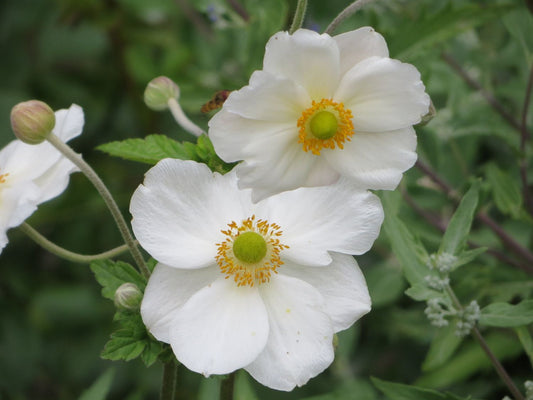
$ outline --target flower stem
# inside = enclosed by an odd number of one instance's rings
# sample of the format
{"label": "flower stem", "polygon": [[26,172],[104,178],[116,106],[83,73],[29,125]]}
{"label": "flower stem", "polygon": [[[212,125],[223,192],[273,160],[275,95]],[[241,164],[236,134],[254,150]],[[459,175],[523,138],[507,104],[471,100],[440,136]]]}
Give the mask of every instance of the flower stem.
{"label": "flower stem", "polygon": [[[488,356],[496,371],[516,400],[526,400],[514,383],[501,363],[491,350],[476,326],[473,326],[471,333],[486,354]],[[445,285],[445,289],[457,309],[462,311],[463,309],[462,305],[450,285]]]}
{"label": "flower stem", "polygon": [[220,396],[220,400],[231,400],[233,399],[234,391],[235,375],[237,374],[234,372],[228,375],[228,377],[222,381],[221,385]]}
{"label": "flower stem", "polygon": [[76,165],[82,171],[95,187],[103,199],[112,215],[119,230],[134,259],[142,274],[147,278],[150,276],[150,272],[134,239],[127,225],[125,220],[111,194],[96,172],[86,163],[80,155],[76,153],[66,144],[51,132],[46,139],[55,147],[68,159]]}
{"label": "flower stem", "polygon": [[73,252],[63,248],[57,245],[46,238],[28,224],[24,223],[18,228],[39,245],[51,253],[66,260],[79,263],[89,263],[96,260],[111,258],[128,251],[128,245],[123,245],[99,254],[90,255],[86,255]]}
{"label": "flower stem", "polygon": [[289,30],[289,34],[293,34],[296,30],[302,27],[307,7],[307,0],[298,0],[297,6],[293,20],[291,26]]}
{"label": "flower stem", "polygon": [[176,122],[184,129],[190,133],[198,137],[204,133],[204,130],[199,127],[186,116],[178,102],[175,98],[170,98],[168,101],[168,106]]}
{"label": "flower stem", "polygon": [[345,8],[330,24],[324,32],[331,35],[345,19],[356,13],[356,12],[367,4],[375,0],[357,0]]}
{"label": "flower stem", "polygon": [[174,394],[176,390],[177,366],[176,362],[173,360],[163,364],[163,374],[161,388],[160,396],[160,400],[174,400]]}

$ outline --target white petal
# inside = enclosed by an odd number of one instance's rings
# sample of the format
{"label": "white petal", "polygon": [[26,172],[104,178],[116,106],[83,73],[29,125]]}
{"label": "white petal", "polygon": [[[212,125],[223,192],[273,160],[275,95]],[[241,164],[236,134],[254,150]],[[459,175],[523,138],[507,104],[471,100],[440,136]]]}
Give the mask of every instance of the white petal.
{"label": "white petal", "polygon": [[331,165],[335,169],[342,175],[347,176],[362,187],[372,189],[394,190],[402,178],[402,173],[414,165],[417,158],[416,149],[417,138],[413,128],[409,127],[401,130],[385,132],[374,132],[370,133],[356,132],[351,141],[346,143],[344,149],[326,150],[323,155]]}
{"label": "white petal", "polygon": [[367,58],[374,56],[381,57],[388,57],[389,53],[385,39],[371,27],[361,27],[361,28],[334,36],[333,38],[336,42],[340,51],[340,74],[343,75],[356,64]]}
{"label": "white petal", "polygon": [[231,172],[223,176],[217,173],[213,174],[206,165],[190,161],[171,159],[164,159],[147,172],[144,183],[137,188],[131,200],[130,211],[133,217],[132,226],[135,234],[141,245],[145,249],[158,261],[170,266],[180,268],[197,268],[212,265],[217,249],[216,244],[224,240],[224,236],[220,231],[233,221],[239,223],[250,216],[251,199],[249,191],[241,191],[237,189],[235,173]]}
{"label": "white petal", "polygon": [[305,29],[300,29],[290,36],[287,32],[279,32],[272,36],[266,46],[263,68],[265,71],[291,79],[306,89],[312,99],[317,100],[324,98],[331,98],[339,81],[340,67],[340,57],[337,43],[327,34],[321,34]]}
{"label": "white petal", "polygon": [[256,360],[245,368],[259,383],[274,389],[288,391],[297,386],[302,386],[311,378],[319,374],[330,365],[334,357],[332,341],[334,333],[330,319],[324,310],[324,300],[318,291],[308,284],[300,280],[286,276],[277,275],[267,284],[263,284],[259,288],[266,305],[269,317],[270,331],[266,347]]}
{"label": "white petal", "polygon": [[275,194],[300,187],[307,184],[318,185],[326,185],[335,182],[339,176],[337,172],[317,156],[302,150],[301,145],[295,142],[284,142],[280,140],[270,142],[270,148],[260,156],[258,153],[255,159],[251,158],[235,167],[239,182],[239,188],[253,188],[252,200],[256,202]]}
{"label": "white petal", "polygon": [[325,300],[325,310],[331,319],[334,331],[337,332],[348,328],[357,320],[370,311],[371,307],[371,301],[365,279],[355,259],[351,256],[333,252],[331,255],[333,260],[331,264],[322,268],[307,267],[291,263],[284,264],[279,270],[280,274],[294,277],[308,283],[319,291]]}
{"label": "white petal", "polygon": [[328,251],[335,251],[348,254],[361,254],[368,251],[379,234],[380,227],[383,220],[383,212],[379,198],[369,192],[360,190],[343,178],[332,186],[312,188],[302,188],[265,199],[257,205],[261,211],[257,212],[257,216],[279,225],[283,233],[280,239],[282,243],[290,247],[282,252],[282,258],[291,260],[299,264],[315,266],[326,265],[332,261]]}
{"label": "white petal", "polygon": [[341,102],[352,111],[355,132],[374,132],[394,130],[408,127],[418,123],[428,110],[430,100],[420,79],[420,74],[414,66],[386,58],[371,57],[357,64],[345,74],[334,97],[335,100]]}
{"label": "white petal", "polygon": [[15,185],[9,187],[3,188],[0,187],[0,229],[5,232],[8,229],[18,226],[34,212],[37,208],[37,202],[40,192],[38,187],[32,181],[28,181],[24,182],[19,182]]}
{"label": "white petal", "polygon": [[57,162],[42,175],[34,180],[34,181],[39,187],[41,191],[39,199],[39,204],[57,196],[63,192],[68,186],[70,175],[71,173],[79,170],[71,161],[65,158],[62,158]]}
{"label": "white petal", "polygon": [[311,105],[311,100],[305,90],[289,79],[271,74],[263,71],[255,71],[250,80],[250,84],[237,91],[233,91],[225,102],[223,108],[228,111],[239,115],[243,117],[258,120],[284,122],[292,122],[296,127],[296,122],[303,111]]}
{"label": "white petal", "polygon": [[265,346],[268,337],[269,325],[266,309],[257,287],[237,287],[233,281],[222,278],[198,291],[180,310],[176,312],[171,331],[171,346],[178,360],[191,370],[205,375],[230,373],[251,363],[261,352]]}
{"label": "white petal", "polygon": [[55,112],[56,122],[53,133],[65,142],[69,141],[71,139],[80,135],[84,125],[84,116],[83,109],[79,106],[75,104],[72,104],[69,109],[62,109]]}
{"label": "white petal", "polygon": [[155,338],[166,343],[170,343],[170,330],[176,313],[190,298],[195,293],[212,283],[221,276],[218,266],[209,267],[193,270],[185,270],[174,268],[161,264],[157,264],[149,280],[146,288],[141,306],[141,313],[144,323],[148,329]]}
{"label": "white petal", "polygon": [[296,140],[298,133],[295,127],[295,121],[283,122],[262,121],[258,120],[245,118],[222,109],[209,121],[209,135],[216,152],[224,161],[228,162],[239,161],[249,157],[262,156],[265,152],[265,146],[270,149],[270,144],[280,141],[283,143]]}

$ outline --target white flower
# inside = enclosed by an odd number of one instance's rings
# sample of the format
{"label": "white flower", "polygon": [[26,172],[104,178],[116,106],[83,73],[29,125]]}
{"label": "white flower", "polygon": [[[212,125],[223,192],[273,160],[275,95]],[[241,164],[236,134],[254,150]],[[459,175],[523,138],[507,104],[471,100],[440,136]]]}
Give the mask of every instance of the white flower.
{"label": "white flower", "polygon": [[141,307],[142,318],[149,331],[160,341],[170,343],[177,359],[190,369],[205,375],[224,374],[243,368],[263,385],[284,391],[302,385],[329,366],[334,356],[332,341],[334,333],[346,329],[370,310],[370,300],[363,275],[351,254],[362,254],[368,250],[378,235],[383,216],[380,200],[371,193],[355,189],[346,181],[329,187],[305,188],[283,193],[253,204],[250,190],[238,190],[235,172],[224,175],[212,173],[204,164],[165,158],[150,170],[133,196],[130,208],[134,233],[142,246],[159,262],[149,280]]}
{"label": "white flower", "polygon": [[263,70],[254,72],[248,86],[231,93],[220,112],[211,119],[209,134],[218,155],[226,162],[244,160],[237,168],[240,188],[252,188],[254,202],[275,193],[304,186],[318,186],[331,184],[345,175],[366,189],[394,189],[401,179],[402,173],[413,165],[416,159],[416,136],[412,127],[427,113],[430,101],[416,67],[388,58],[388,50],[383,37],[367,26],[359,29],[332,37],[303,29],[297,30],[292,36],[285,32],[276,33],[266,45]]}
{"label": "white flower", "polygon": [[[61,155],[59,151],[47,142],[36,145],[25,144],[19,140],[14,140],[0,151],[0,253],[8,241],[6,233],[8,229],[18,226],[34,212],[39,204],[55,197],[64,191],[68,184],[70,174],[78,169],[72,163]],[[72,104],[69,109],[63,109],[55,112],[56,123],[52,132],[65,142],[79,135],[82,131],[84,120],[84,115],[81,107]]]}

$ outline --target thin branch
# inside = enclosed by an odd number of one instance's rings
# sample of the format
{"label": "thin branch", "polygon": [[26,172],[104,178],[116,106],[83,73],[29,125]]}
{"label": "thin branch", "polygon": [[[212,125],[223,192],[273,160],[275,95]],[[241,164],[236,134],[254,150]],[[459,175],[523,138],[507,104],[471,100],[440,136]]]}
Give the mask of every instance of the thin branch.
{"label": "thin branch", "polygon": [[349,17],[356,13],[356,12],[367,4],[375,0],[357,0],[345,8],[330,24],[324,32],[330,35],[338,28],[338,26],[345,20]]}
{"label": "thin branch", "polygon": [[307,0],[298,0],[297,6],[289,32],[291,34],[292,34],[298,29],[302,27],[306,12],[307,8]]}
{"label": "thin branch", "polygon": [[[402,195],[407,204],[419,215],[424,218],[427,222],[438,230],[443,233],[447,230],[447,225],[441,218],[433,213],[424,209],[418,205],[410,195],[403,189]],[[533,274],[533,266],[529,264],[519,262],[511,258],[502,252],[492,248],[488,248],[486,253],[500,261],[507,264],[520,269],[527,273]],[[475,248],[486,247],[470,240],[467,242],[470,247]]]}
{"label": "thin branch", "polygon": [[[471,333],[478,342],[482,349],[486,353],[498,374],[508,388],[511,393],[515,398],[515,400],[526,400],[514,383],[501,363],[491,350],[478,329],[475,325],[472,329]],[[446,285],[445,288],[455,306],[458,310],[462,311],[465,310],[450,285]]]}
{"label": "thin branch", "polygon": [[[476,215],[476,219],[483,223],[495,233],[500,239],[503,244],[510,250],[525,261],[533,265],[533,254],[528,249],[524,247],[513,238],[495,221],[483,212],[478,212]],[[451,186],[447,183],[434,171],[427,165],[418,159],[415,165],[425,174],[434,181],[437,185],[444,193],[457,202],[460,200],[459,196]]]}
{"label": "thin branch", "polygon": [[232,400],[234,396],[234,389],[235,377],[236,373],[235,372],[231,373],[230,373],[228,377],[221,382],[220,395],[220,400]]}
{"label": "thin branch", "polygon": [[530,72],[523,105],[521,124],[521,131],[520,150],[521,154],[520,167],[520,173],[522,182],[523,196],[526,210],[533,216],[533,201],[530,194],[527,175],[528,161],[526,154],[526,142],[530,139],[530,135],[527,129],[527,118],[533,86],[533,64],[530,71]]}
{"label": "thin branch", "polygon": [[520,122],[515,119],[494,96],[483,88],[479,82],[469,75],[463,67],[450,55],[446,53],[442,53],[441,57],[472,89],[480,92],[480,93],[494,110],[511,126],[517,131],[521,133],[522,129]]}
{"label": "thin branch", "polygon": [[250,17],[250,16],[242,4],[237,0],[227,0],[227,2],[232,8],[245,22],[249,21]]}

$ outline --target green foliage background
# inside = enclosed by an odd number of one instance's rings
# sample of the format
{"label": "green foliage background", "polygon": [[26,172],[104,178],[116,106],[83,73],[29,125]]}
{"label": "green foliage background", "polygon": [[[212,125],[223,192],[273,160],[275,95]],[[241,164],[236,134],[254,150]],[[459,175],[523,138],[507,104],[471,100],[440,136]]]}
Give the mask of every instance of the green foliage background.
{"label": "green foliage background", "polygon": [[[237,376],[237,399],[352,399],[361,400],[414,398],[412,391],[383,381],[418,385],[430,389],[447,390],[462,398],[500,400],[507,392],[477,344],[471,339],[457,340],[449,329],[432,328],[423,311],[426,305],[406,296],[405,262],[411,255],[391,239],[390,232],[407,231],[416,243],[431,253],[439,249],[443,233],[433,225],[447,224],[457,205],[453,194],[463,195],[477,177],[481,179],[478,211],[483,211],[526,249],[532,249],[532,220],[522,202],[519,163],[520,159],[531,160],[531,144],[521,153],[519,131],[495,112],[478,90],[470,88],[451,65],[457,63],[487,91],[495,96],[514,120],[520,121],[528,76],[533,60],[533,17],[521,0],[399,0],[377,1],[343,23],[337,33],[370,24],[387,39],[392,57],[417,65],[438,112],[429,125],[418,128],[420,159],[452,187],[452,196],[445,195],[420,169],[409,170],[397,192],[381,194],[389,221],[371,252],[358,259],[367,279],[373,301],[373,311],[339,337],[336,361],[326,372],[292,393],[280,393],[261,387],[243,373]],[[264,45],[271,34],[288,27],[296,2],[287,0],[242,0],[245,18],[223,0],[5,0],[0,3],[0,146],[12,140],[9,119],[10,108],[18,102],[37,97],[58,110],[76,102],[85,109],[86,125],[83,135],[70,143],[94,167],[113,192],[126,215],[132,190],[141,182],[148,165],[114,158],[94,148],[105,143],[163,133],[177,140],[194,140],[174,123],[169,113],[152,113],[142,102],[143,87],[155,76],[167,75],[181,85],[181,104],[195,122],[206,128],[208,117],[198,111],[215,91],[243,87],[253,70],[261,67]],[[10,243],[0,257],[0,399],[102,399],[110,387],[109,399],[157,399],[161,374],[160,363],[146,369],[140,360],[113,363],[99,357],[113,327],[114,304],[100,295],[100,288],[88,266],[69,263],[51,256],[14,229],[9,232]],[[120,238],[102,202],[81,174],[75,174],[66,193],[41,207],[28,221],[53,241],[76,252],[95,253],[120,244]],[[475,298],[482,307],[498,302],[517,303],[532,297],[531,264],[503,246],[501,240],[477,218],[467,239],[501,253],[503,260],[485,253],[452,273],[452,285],[464,305]],[[532,375],[531,321],[526,319],[520,328],[484,328],[483,335],[520,387]],[[180,371],[181,399],[216,399],[220,379],[205,379],[184,369]],[[322,31],[349,2],[343,0],[311,1],[305,26]],[[419,399],[456,398],[426,391],[416,395]],[[529,111],[527,125],[533,130],[533,111]],[[533,171],[528,161],[529,178]]]}

